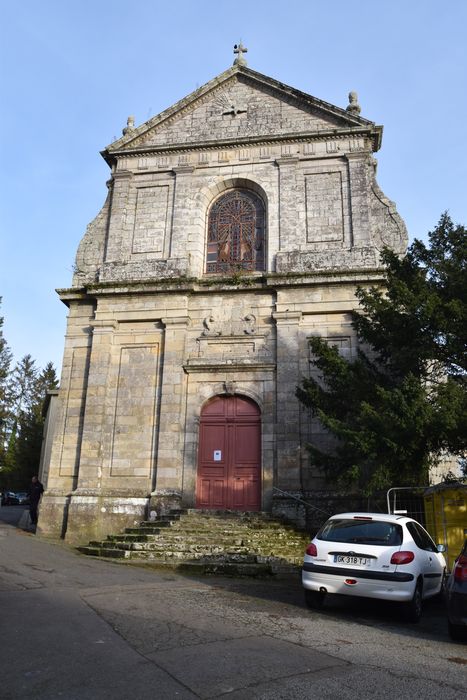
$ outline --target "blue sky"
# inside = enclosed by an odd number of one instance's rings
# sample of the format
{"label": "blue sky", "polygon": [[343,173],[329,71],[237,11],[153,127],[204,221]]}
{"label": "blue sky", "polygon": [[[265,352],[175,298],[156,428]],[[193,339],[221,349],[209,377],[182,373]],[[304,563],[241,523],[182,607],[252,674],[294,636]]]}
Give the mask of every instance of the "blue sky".
{"label": "blue sky", "polygon": [[340,107],[346,107],[349,90],[357,90],[364,117],[384,125],[383,144],[378,157],[378,182],[387,196],[394,200],[408,227],[410,238],[425,238],[446,208],[456,222],[467,224],[467,41],[467,2],[463,0],[372,0],[333,0],[234,0],[140,0],[136,3],[120,0],[0,0],[1,141],[0,200],[0,313],[4,318],[4,335],[16,361],[29,352],[41,368],[49,361],[61,367],[67,309],[59,300],[54,289],[70,286],[76,248],[87,226],[104,203],[109,170],[98,152],[120,135],[130,113],[141,124],[229,67],[233,60],[232,48],[240,39],[249,48],[246,57],[251,68]]}

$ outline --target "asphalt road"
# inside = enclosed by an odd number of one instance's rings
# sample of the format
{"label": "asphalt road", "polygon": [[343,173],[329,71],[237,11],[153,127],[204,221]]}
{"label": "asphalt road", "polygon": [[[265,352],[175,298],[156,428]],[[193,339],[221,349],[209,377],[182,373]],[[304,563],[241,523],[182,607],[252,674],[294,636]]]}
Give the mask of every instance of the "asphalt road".
{"label": "asphalt road", "polygon": [[396,606],[337,600],[318,613],[307,611],[298,579],[270,580],[183,577],[176,574],[84,557],[61,543],[52,544],[14,526],[23,510],[19,507],[0,508],[0,699],[93,700],[110,697],[114,700],[225,698],[236,700],[305,699],[374,700],[414,698],[445,700],[467,698],[467,646],[449,641],[442,604],[427,603],[420,625],[405,623]]}

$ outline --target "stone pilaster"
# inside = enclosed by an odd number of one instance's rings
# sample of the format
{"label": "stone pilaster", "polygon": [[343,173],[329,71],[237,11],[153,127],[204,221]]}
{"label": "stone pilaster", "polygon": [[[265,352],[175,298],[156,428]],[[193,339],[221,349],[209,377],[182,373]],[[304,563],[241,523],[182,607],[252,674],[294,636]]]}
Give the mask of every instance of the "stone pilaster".
{"label": "stone pilaster", "polygon": [[61,537],[66,529],[67,513],[71,493],[75,487],[79,468],[84,412],[85,408],[89,361],[92,339],[90,321],[94,314],[94,301],[84,301],[78,298],[70,302],[70,308],[59,392],[57,397],[57,415],[55,424],[51,428],[53,435],[49,461],[41,466],[47,474],[46,490],[41,502],[38,529],[38,533],[44,536]]}
{"label": "stone pilaster", "polygon": [[108,453],[108,445],[110,438],[109,431],[106,427],[108,416],[107,400],[113,336],[117,325],[115,321],[95,321],[91,324],[93,328],[93,336],[83,429],[82,435],[81,452],[78,479],[78,489],[85,489],[100,490],[103,472],[103,454]]}
{"label": "stone pilaster", "polygon": [[81,445],[77,485],[65,504],[63,533],[69,543],[82,543],[137,524],[146,516],[148,499],[143,493],[132,493],[121,481],[116,488],[106,488],[103,484],[109,471],[114,413],[112,366],[113,344],[117,322],[112,320],[94,320],[91,324],[93,331],[92,346]]}
{"label": "stone pilaster", "polygon": [[[121,262],[130,258],[132,237],[128,229],[128,225],[129,214],[128,210],[130,189],[132,177],[132,173],[127,170],[115,173],[111,182],[112,191],[111,200],[111,212],[105,258],[105,262]],[[131,217],[131,221],[134,222],[134,217]]]}
{"label": "stone pilaster", "polygon": [[295,394],[295,388],[298,382],[299,372],[299,325],[302,315],[301,311],[280,311],[272,313],[276,323],[277,360],[276,391],[276,438],[277,470],[275,486],[281,489],[300,488],[300,431],[299,404]]}
{"label": "stone pilaster", "polygon": [[357,247],[368,246],[370,243],[370,226],[368,197],[369,183],[368,174],[367,155],[363,156],[360,154],[347,154],[348,165],[349,169],[351,214],[351,227],[352,225],[350,245]]}
{"label": "stone pilaster", "polygon": [[172,258],[182,258],[187,256],[187,233],[190,226],[190,219],[192,215],[191,196],[193,171],[195,167],[189,166],[181,166],[174,169],[175,178],[174,193],[174,202],[170,249],[169,256]]}
{"label": "stone pilaster", "polygon": [[276,164],[279,169],[279,241],[278,250],[299,248],[298,241],[300,234],[299,214],[300,208],[297,204],[297,198],[299,194],[299,190],[297,180],[297,166],[300,160],[296,157],[284,157],[276,160]]}
{"label": "stone pilaster", "polygon": [[180,504],[182,493],[183,467],[183,455],[185,420],[186,390],[186,376],[183,368],[186,352],[186,332],[191,319],[187,316],[179,317],[163,318],[161,322],[165,325],[164,344],[164,361],[162,375],[159,428],[158,433],[157,466],[153,493],[150,506],[155,508],[160,512],[168,508]]}

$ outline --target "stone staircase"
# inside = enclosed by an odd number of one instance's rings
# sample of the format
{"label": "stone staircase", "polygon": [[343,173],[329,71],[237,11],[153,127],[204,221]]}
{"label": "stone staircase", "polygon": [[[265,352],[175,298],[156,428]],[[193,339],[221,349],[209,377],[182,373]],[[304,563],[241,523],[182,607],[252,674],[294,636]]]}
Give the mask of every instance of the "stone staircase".
{"label": "stone staircase", "polygon": [[92,541],[86,546],[77,547],[81,553],[93,556],[114,558],[144,562],[153,566],[170,567],[182,571],[198,574],[210,574],[259,576],[296,573],[300,571],[305,549],[311,540],[309,535],[265,513],[254,512],[178,510],[149,521],[142,522],[139,527],[127,528],[123,534],[109,535],[105,541]]}

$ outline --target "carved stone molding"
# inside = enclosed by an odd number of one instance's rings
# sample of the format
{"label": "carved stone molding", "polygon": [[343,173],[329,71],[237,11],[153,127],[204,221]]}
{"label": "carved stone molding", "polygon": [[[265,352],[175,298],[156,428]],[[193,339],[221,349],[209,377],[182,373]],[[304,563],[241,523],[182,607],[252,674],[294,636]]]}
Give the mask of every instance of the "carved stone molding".
{"label": "carved stone molding", "polygon": [[257,330],[256,325],[256,317],[252,314],[248,314],[243,319],[246,324],[246,328],[244,330],[245,334],[249,335],[253,335],[256,334]]}
{"label": "carved stone molding", "polygon": [[89,322],[89,324],[94,334],[100,333],[104,333],[113,332],[118,328],[118,322],[113,319],[96,319]]}
{"label": "carved stone molding", "polygon": [[222,331],[218,328],[216,319],[212,314],[204,318],[203,323],[204,328],[202,332],[202,336],[209,337],[216,337],[222,335]]}
{"label": "carved stone molding", "polygon": [[235,394],[236,392],[237,383],[234,380],[224,381],[224,389],[226,394],[231,396]]}
{"label": "carved stone molding", "polygon": [[165,327],[177,328],[177,327],[181,328],[185,328],[189,326],[191,319],[189,316],[185,316],[181,317],[166,317],[161,319],[161,321]]}

